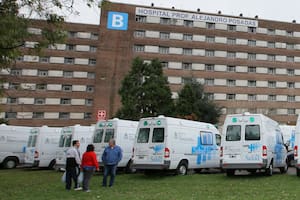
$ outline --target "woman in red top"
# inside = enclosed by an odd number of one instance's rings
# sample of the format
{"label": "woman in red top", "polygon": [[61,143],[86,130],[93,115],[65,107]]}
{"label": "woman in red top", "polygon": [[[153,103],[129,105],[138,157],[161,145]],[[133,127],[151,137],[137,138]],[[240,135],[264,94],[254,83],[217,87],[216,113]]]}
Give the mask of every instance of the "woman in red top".
{"label": "woman in red top", "polygon": [[83,191],[88,192],[90,192],[89,187],[89,183],[92,176],[95,170],[99,171],[99,167],[98,162],[96,157],[96,153],[94,151],[94,145],[90,144],[89,144],[85,153],[83,154],[82,159],[81,167],[84,173],[83,178]]}

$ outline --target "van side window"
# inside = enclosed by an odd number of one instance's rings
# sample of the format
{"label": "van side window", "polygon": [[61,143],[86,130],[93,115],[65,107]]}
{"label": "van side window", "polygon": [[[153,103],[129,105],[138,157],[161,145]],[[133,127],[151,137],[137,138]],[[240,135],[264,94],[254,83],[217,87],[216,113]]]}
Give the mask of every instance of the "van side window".
{"label": "van side window", "polygon": [[34,135],[32,138],[32,141],[31,146],[34,147],[36,146],[37,136],[38,135]]}
{"label": "van side window", "polygon": [[71,145],[72,135],[65,135],[65,143],[64,147],[71,147]]}
{"label": "van side window", "polygon": [[219,134],[215,134],[216,140],[216,145],[219,146],[221,145],[221,136]]}
{"label": "van side window", "polygon": [[164,128],[154,128],[153,131],[152,143],[163,143],[164,141]]}
{"label": "van side window", "polygon": [[237,141],[241,140],[241,126],[239,125],[229,125],[227,126],[226,137],[226,141]]}
{"label": "van side window", "polygon": [[27,147],[31,147],[32,137],[32,135],[30,135],[28,140]]}
{"label": "van side window", "polygon": [[[64,135],[61,135],[60,140],[59,140],[59,147],[63,147],[64,145],[65,138]],[[30,140],[32,140],[32,139],[29,139],[28,143],[29,143],[29,141],[31,142]],[[32,136],[30,136],[32,138]],[[28,145],[29,145],[29,144]]]}
{"label": "van side window", "polygon": [[140,128],[139,131],[137,141],[137,143],[148,143],[149,139],[150,128]]}
{"label": "van side window", "polygon": [[245,140],[260,140],[260,129],[259,125],[246,125],[245,130]]}
{"label": "van side window", "polygon": [[213,134],[210,132],[200,132],[201,140],[201,144],[204,145],[212,145],[213,143]]}
{"label": "van side window", "polygon": [[108,143],[110,139],[114,138],[114,129],[106,129],[104,141],[106,143]]}
{"label": "van side window", "polygon": [[94,138],[93,139],[93,143],[101,143],[103,135],[104,130],[102,129],[97,129],[95,132]]}

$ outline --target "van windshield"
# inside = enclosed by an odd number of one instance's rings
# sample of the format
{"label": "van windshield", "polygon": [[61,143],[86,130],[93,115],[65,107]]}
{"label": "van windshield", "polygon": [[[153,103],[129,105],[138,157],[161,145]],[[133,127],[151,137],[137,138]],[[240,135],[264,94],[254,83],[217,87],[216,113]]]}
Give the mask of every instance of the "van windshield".
{"label": "van windshield", "polygon": [[27,147],[31,147],[32,135],[30,135],[28,140]]}
{"label": "van windshield", "polygon": [[106,129],[104,141],[106,143],[108,143],[110,139],[114,138],[114,129]]}
{"label": "van windshield", "polygon": [[71,134],[69,135],[65,135],[65,145],[63,146],[67,147],[71,147],[72,134],[71,136]]}
{"label": "van windshield", "polygon": [[163,143],[164,141],[164,128],[154,128],[153,131],[152,143]]}
{"label": "van windshield", "polygon": [[93,139],[93,143],[101,143],[103,135],[104,130],[102,129],[97,129],[95,132],[94,138]]}
{"label": "van windshield", "polygon": [[33,135],[29,136],[27,147],[35,147],[36,145],[37,135]]}
{"label": "van windshield", "polygon": [[139,131],[137,141],[137,143],[148,143],[149,139],[150,128],[140,128]]}
{"label": "van windshield", "polygon": [[260,140],[260,129],[259,125],[246,125],[245,130],[245,140]]}
{"label": "van windshield", "polygon": [[226,137],[226,141],[239,141],[241,138],[241,126],[239,125],[229,125],[228,127],[227,125]]}

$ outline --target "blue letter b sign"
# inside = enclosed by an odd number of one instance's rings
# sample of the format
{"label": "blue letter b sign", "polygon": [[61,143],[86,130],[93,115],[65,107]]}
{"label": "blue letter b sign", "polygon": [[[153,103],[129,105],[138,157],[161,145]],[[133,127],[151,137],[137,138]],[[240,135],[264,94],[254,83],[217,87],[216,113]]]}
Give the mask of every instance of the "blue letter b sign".
{"label": "blue letter b sign", "polygon": [[127,13],[115,12],[110,11],[109,13],[108,11],[108,16],[107,27],[108,29],[117,30],[127,30],[128,26],[128,15]]}

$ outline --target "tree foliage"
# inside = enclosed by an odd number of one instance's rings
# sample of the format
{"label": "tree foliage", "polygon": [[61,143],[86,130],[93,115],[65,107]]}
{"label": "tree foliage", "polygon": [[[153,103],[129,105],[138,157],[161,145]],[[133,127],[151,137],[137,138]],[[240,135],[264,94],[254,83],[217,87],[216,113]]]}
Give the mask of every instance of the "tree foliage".
{"label": "tree foliage", "polygon": [[166,77],[163,76],[163,72],[161,63],[156,59],[152,60],[151,63],[145,63],[141,58],[134,58],[131,69],[127,76],[123,79],[121,87],[119,93],[121,97],[122,106],[117,112],[116,116],[125,119],[138,120],[143,117],[156,116],[161,114],[166,115],[171,115],[174,108],[173,101],[171,97],[171,93]]}
{"label": "tree foliage", "polygon": [[218,118],[220,117],[221,113],[221,108],[217,106],[214,102],[208,99],[207,95],[205,95],[203,85],[202,85],[194,80],[190,82],[185,84],[181,91],[179,92],[179,96],[176,103],[176,113],[178,117],[180,117],[193,120],[198,121],[206,122],[215,124],[218,123]]}

